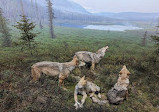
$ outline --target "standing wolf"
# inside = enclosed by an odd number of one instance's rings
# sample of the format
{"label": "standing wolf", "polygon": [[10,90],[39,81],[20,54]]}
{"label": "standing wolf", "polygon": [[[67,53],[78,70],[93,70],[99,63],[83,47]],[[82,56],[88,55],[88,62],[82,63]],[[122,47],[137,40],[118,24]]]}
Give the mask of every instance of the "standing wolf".
{"label": "standing wolf", "polygon": [[[75,87],[74,96],[75,104],[73,105],[77,108],[75,109],[81,108],[83,107],[83,103],[84,104],[88,94],[89,96],[90,94],[90,97],[94,103],[97,103],[101,105],[106,103],[106,101],[102,101],[97,98],[101,98],[100,89],[100,87],[99,87],[95,84],[86,80],[85,79],[85,75],[84,78],[83,76]],[[82,95],[83,97],[80,104],[78,101],[78,95]]]}
{"label": "standing wolf", "polygon": [[78,63],[78,60],[76,56],[74,56],[72,61],[64,63],[53,62],[45,61],[36,63],[32,65],[31,69],[33,80],[35,81],[39,79],[41,74],[43,73],[48,75],[53,76],[59,75],[59,86],[62,86],[60,85],[64,86],[64,79],[67,78],[71,71],[75,68]]}
{"label": "standing wolf", "polygon": [[100,49],[95,53],[94,53],[87,51],[80,51],[75,53],[75,57],[76,55],[77,57],[80,62],[79,66],[83,66],[87,63],[91,63],[91,70],[94,70],[95,69],[95,65],[97,62],[98,64],[100,60],[104,57],[105,53],[108,49],[110,47],[107,46],[105,47],[104,47]]}
{"label": "standing wolf", "polygon": [[119,77],[117,81],[117,82],[112,89],[108,91],[107,98],[108,99],[110,103],[115,104],[119,104],[123,102],[123,100],[127,99],[128,97],[128,92],[129,78],[130,73],[127,69],[125,65],[124,65],[122,69],[119,73]]}

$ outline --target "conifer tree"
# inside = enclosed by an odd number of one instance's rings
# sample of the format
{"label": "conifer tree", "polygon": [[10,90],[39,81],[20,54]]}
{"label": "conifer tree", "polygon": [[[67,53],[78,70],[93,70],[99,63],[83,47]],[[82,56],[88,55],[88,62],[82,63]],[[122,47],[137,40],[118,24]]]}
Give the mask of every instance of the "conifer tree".
{"label": "conifer tree", "polygon": [[146,46],[147,35],[147,31],[145,31],[145,32],[142,39],[142,44],[141,42],[142,46]]}
{"label": "conifer tree", "polygon": [[31,0],[31,21],[33,21],[33,0]]}
{"label": "conifer tree", "polygon": [[20,30],[21,36],[21,38],[20,38],[25,46],[25,47],[29,48],[30,52],[31,56],[32,55],[32,51],[34,47],[35,43],[34,40],[38,33],[34,33],[32,32],[34,29],[36,25],[32,22],[29,22],[29,18],[28,20],[27,18],[24,14],[23,16],[20,17],[22,17],[19,23],[18,21],[16,26],[15,24],[15,27]]}
{"label": "conifer tree", "polygon": [[53,21],[54,15],[53,11],[52,4],[51,0],[46,0],[48,5],[47,7],[48,7],[49,21],[50,32],[51,38],[55,38],[53,25]]}
{"label": "conifer tree", "polygon": [[43,28],[43,26],[40,20],[39,26],[42,31]]}
{"label": "conifer tree", "polygon": [[24,1],[20,0],[21,9],[22,13],[23,16],[24,14],[24,9],[23,2]]}
{"label": "conifer tree", "polygon": [[[156,47],[155,53],[158,55],[159,55],[159,33],[157,32],[156,31],[156,35],[152,35],[151,37],[152,39],[156,44],[155,43]],[[159,26],[157,26],[158,27],[159,29]]]}
{"label": "conifer tree", "polygon": [[11,36],[9,32],[9,27],[8,29],[7,23],[5,17],[3,17],[2,13],[2,9],[0,9],[0,33],[2,33],[2,37],[1,35],[2,39],[2,46],[6,47],[10,47],[11,45]]}

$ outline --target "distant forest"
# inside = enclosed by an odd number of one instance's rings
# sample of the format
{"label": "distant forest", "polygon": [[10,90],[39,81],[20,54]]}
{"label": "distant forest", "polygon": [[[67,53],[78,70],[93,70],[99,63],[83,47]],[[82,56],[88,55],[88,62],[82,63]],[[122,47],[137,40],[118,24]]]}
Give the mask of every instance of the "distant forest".
{"label": "distant forest", "polygon": [[[25,1],[27,0],[22,0],[23,4],[26,4],[22,6],[20,5],[22,5],[20,1],[18,0],[0,0],[0,7],[3,9],[4,15],[7,18],[9,18],[10,22],[14,23],[20,19],[20,16],[18,15],[22,15],[22,7],[24,8],[24,12],[27,17],[34,21],[36,21],[40,19],[42,23],[46,23],[48,19],[48,14],[47,3],[46,1],[46,6],[42,6],[37,3],[38,0],[31,0]],[[53,4],[53,8],[54,16],[55,20],[69,20],[73,21],[90,22],[115,22],[118,20],[116,19],[109,18],[107,17],[97,16],[90,13],[70,12],[57,9],[54,8],[54,2]]]}

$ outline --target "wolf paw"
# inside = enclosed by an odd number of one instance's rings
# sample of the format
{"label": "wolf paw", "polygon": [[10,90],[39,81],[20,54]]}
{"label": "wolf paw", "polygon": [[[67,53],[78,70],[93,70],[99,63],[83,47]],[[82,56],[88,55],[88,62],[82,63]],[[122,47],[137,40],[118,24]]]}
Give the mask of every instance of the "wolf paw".
{"label": "wolf paw", "polygon": [[83,104],[81,104],[78,102],[74,104],[76,110],[80,108],[83,108]]}
{"label": "wolf paw", "polygon": [[83,104],[78,105],[81,107],[79,108],[83,108]]}
{"label": "wolf paw", "polygon": [[80,109],[80,103],[78,102],[77,102],[74,104],[76,111],[79,107]]}

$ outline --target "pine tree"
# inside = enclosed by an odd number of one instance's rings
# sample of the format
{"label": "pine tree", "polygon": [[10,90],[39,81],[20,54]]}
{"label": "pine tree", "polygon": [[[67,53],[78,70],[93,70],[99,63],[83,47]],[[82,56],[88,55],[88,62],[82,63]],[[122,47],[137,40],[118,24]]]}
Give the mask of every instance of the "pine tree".
{"label": "pine tree", "polygon": [[[156,31],[156,35],[152,35],[151,37],[152,39],[156,44],[155,43],[156,47],[155,53],[158,55],[159,55],[159,33],[157,32]],[[157,26],[158,27],[159,29],[159,26]]]}
{"label": "pine tree", "polygon": [[0,33],[2,33],[2,46],[6,47],[10,47],[11,45],[11,36],[9,32],[9,27],[8,29],[7,23],[5,17],[3,17],[2,13],[2,9],[0,9]]}
{"label": "pine tree", "polygon": [[142,46],[146,46],[147,35],[147,31],[145,31],[145,32],[142,39],[142,44],[141,42]]}
{"label": "pine tree", "polygon": [[38,7],[37,0],[35,0],[36,12],[36,17],[39,22],[39,11]]}
{"label": "pine tree", "polygon": [[43,26],[40,20],[39,26],[42,31],[43,28]]}
{"label": "pine tree", "polygon": [[33,0],[31,0],[31,21],[33,21]]}
{"label": "pine tree", "polygon": [[39,14],[39,10],[37,2],[37,0],[35,0],[36,11],[37,21],[39,22],[39,26],[42,31],[43,27]]}
{"label": "pine tree", "polygon": [[23,16],[24,14],[24,9],[23,2],[24,1],[20,0],[21,9],[22,13]]}
{"label": "pine tree", "polygon": [[15,24],[15,27],[20,30],[21,36],[21,38],[20,38],[25,46],[28,48],[29,48],[30,52],[31,56],[32,55],[32,51],[34,47],[35,43],[34,40],[38,33],[34,33],[32,32],[34,29],[36,25],[32,22],[29,22],[29,18],[28,20],[27,18],[24,14],[23,16],[20,17],[22,17],[19,23],[18,21],[16,26]]}
{"label": "pine tree", "polygon": [[52,6],[52,2],[49,0],[47,0],[48,7],[47,5],[48,9],[49,19],[49,21],[50,32],[51,38],[55,38],[53,26],[53,21],[54,15]]}

